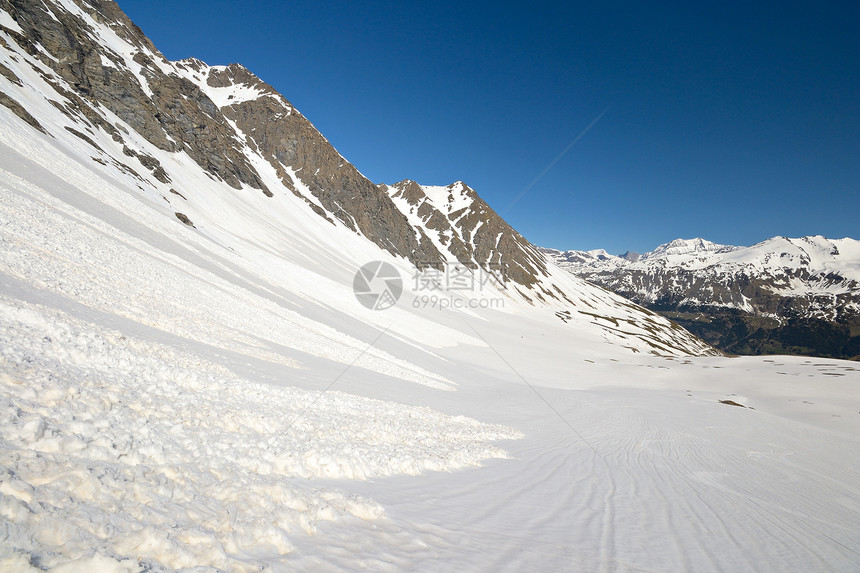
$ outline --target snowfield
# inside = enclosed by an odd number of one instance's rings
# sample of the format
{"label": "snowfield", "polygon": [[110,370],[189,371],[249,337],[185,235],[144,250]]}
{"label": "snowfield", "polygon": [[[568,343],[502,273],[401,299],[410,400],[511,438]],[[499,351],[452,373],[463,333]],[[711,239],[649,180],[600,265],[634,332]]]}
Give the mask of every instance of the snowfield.
{"label": "snowfield", "polygon": [[[794,358],[672,358],[631,351],[627,342],[581,321],[561,321],[554,312],[508,298],[504,309],[461,312],[413,308],[408,296],[391,311],[368,312],[351,295],[351,262],[382,258],[377,248],[353,238],[352,253],[319,252],[333,263],[318,267],[266,251],[239,236],[192,231],[121,184],[84,187],[75,181],[100,177],[89,158],[59,153],[52,159],[69,177],[41,183],[35,152],[7,129],[0,176],[0,467],[0,565],[4,570],[101,571],[219,570],[718,571],[805,570],[856,571],[860,558],[860,371],[855,363]],[[130,204],[123,214],[112,207],[125,196]]]}
{"label": "snowfield", "polygon": [[43,567],[81,557],[127,555],[175,569],[203,564],[227,570],[258,570],[268,558],[291,552],[290,533],[314,533],[318,521],[353,517],[371,521],[383,516],[383,508],[372,500],[336,489],[313,486],[312,478],[363,480],[370,477],[452,470],[477,465],[483,459],[505,457],[505,453],[489,441],[522,437],[517,432],[462,417],[335,392],[320,393],[251,383],[216,365],[164,346],[131,339],[116,331],[103,330],[42,307],[1,300],[0,307],[1,358],[0,399],[3,474],[0,483],[0,508],[6,520],[5,543],[39,556]]}

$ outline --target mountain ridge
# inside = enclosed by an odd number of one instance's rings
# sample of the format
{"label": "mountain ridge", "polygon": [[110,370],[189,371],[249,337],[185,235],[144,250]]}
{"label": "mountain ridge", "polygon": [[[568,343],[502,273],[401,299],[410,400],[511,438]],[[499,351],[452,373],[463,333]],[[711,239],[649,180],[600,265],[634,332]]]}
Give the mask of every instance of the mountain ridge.
{"label": "mountain ridge", "polygon": [[[413,191],[425,195],[421,205],[412,205],[401,189],[371,183],[282,95],[242,65],[210,66],[198,58],[169,62],[112,1],[59,0],[37,4],[16,0],[0,0],[4,16],[0,26],[7,38],[2,47],[0,91],[5,94],[2,105],[27,123],[33,122],[62,145],[87,149],[94,167],[112,176],[130,180],[141,197],[201,235],[209,237],[246,225],[272,251],[284,250],[274,238],[319,246],[331,241],[311,218],[316,217],[343,243],[346,231],[419,268],[441,268],[455,262],[474,272],[493,272],[498,265],[506,279],[499,286],[499,296],[561,314],[563,321],[595,329],[628,346],[659,353],[713,353],[706,345],[660,317],[553,270],[535,248],[500,217],[473,190],[461,182],[444,188],[414,184]],[[270,204],[256,208],[276,213],[289,203],[293,229],[280,229],[281,223],[247,212],[257,194]],[[223,220],[215,205],[239,212],[229,221]],[[283,255],[310,265],[309,258],[300,252]],[[456,191],[458,206],[445,202]],[[628,329],[617,327],[621,319]],[[234,202],[240,197],[248,206]]]}
{"label": "mountain ridge", "polygon": [[[600,251],[558,251],[549,249],[542,251],[571,273],[616,292],[676,320],[690,330],[726,351],[746,353],[771,352],[794,352],[848,358],[860,355],[860,242],[851,238],[829,239],[819,235],[793,239],[777,236],[748,247],[721,245],[700,239],[677,240],[664,244],[632,261]],[[815,338],[826,339],[828,343],[816,343]],[[803,335],[811,338],[807,344],[802,341]]]}

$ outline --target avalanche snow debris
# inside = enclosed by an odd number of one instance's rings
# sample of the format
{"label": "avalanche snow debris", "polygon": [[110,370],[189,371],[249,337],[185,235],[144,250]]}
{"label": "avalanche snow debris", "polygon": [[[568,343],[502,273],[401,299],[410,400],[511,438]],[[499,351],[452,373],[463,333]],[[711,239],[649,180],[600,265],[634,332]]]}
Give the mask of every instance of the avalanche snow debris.
{"label": "avalanche snow debris", "polygon": [[448,416],[431,410],[334,392],[316,392],[251,383],[198,356],[80,321],[60,312],[5,297],[0,298],[0,509],[6,523],[0,546],[0,562],[10,566],[24,555],[37,556],[43,568],[117,556],[134,556],[141,565],[177,568],[203,566],[229,570],[258,570],[267,558],[292,551],[291,538],[298,532],[314,532],[319,521],[382,518],[383,508],[370,499],[314,484],[316,478],[357,479],[460,469],[506,454],[491,441],[522,437],[518,432],[459,416]]}

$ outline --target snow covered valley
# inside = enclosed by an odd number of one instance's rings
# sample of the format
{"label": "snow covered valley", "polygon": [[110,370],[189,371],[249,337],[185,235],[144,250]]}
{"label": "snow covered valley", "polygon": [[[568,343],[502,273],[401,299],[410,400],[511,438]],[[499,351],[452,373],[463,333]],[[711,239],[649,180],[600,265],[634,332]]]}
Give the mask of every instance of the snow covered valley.
{"label": "snow covered valley", "polygon": [[402,304],[385,311],[366,311],[352,297],[350,261],[383,256],[375,247],[347,256],[335,253],[317,276],[312,268],[228,235],[205,237],[143,203],[74,156],[43,155],[55,174],[49,179],[39,153],[22,139],[3,148],[0,184],[0,421],[0,513],[0,552],[3,570],[116,571],[215,569],[230,571],[282,570],[657,571],[856,571],[860,558],[860,371],[855,363],[801,358],[670,357],[632,351],[589,330],[588,323],[563,322],[552,312],[511,300],[498,310],[429,310]]}

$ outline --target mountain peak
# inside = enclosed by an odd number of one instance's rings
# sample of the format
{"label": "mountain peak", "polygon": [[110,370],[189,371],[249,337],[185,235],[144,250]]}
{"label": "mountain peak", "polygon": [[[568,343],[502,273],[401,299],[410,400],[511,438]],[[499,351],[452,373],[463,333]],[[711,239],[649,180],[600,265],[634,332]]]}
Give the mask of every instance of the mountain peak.
{"label": "mountain peak", "polygon": [[[627,258],[601,258],[596,251],[546,252],[558,265],[579,277],[600,285],[659,312],[671,312],[673,319],[722,349],[734,353],[756,353],[764,349],[848,357],[857,355],[858,342],[850,334],[860,323],[860,241],[845,239],[833,240],[818,235],[797,238],[773,237],[749,247],[724,246],[701,239],[678,239],[662,245],[638,260]],[[812,331],[824,333],[815,345],[804,350],[797,346],[797,341],[808,337]],[[700,321],[701,314],[716,319]]]}
{"label": "mountain peak", "polygon": [[174,64],[183,67],[189,67],[196,70],[201,71],[206,70],[210,67],[207,63],[203,61],[198,58],[192,56],[181,60],[174,61]]}
{"label": "mountain peak", "polygon": [[642,256],[643,259],[678,255],[691,255],[721,252],[727,250],[731,250],[735,248],[730,246],[718,244],[701,238],[685,239],[678,238],[668,243],[662,244],[652,251]]}

